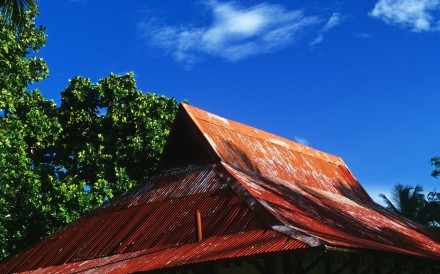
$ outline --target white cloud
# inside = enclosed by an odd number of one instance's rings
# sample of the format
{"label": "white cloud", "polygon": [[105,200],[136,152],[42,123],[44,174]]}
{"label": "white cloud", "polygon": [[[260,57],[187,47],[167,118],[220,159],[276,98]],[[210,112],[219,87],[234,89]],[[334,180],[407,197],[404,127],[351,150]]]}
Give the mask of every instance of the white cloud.
{"label": "white cloud", "polygon": [[374,8],[368,15],[381,19],[389,24],[402,26],[410,29],[415,32],[430,31],[436,31],[440,30],[440,22],[438,18],[440,9],[440,0],[379,0],[376,4]]}
{"label": "white cloud", "polygon": [[[151,18],[139,25],[141,33],[149,45],[166,50],[175,59],[188,65],[210,56],[217,56],[232,62],[241,60],[257,54],[269,52],[285,47],[293,43],[297,37],[307,28],[322,23],[321,19],[316,16],[307,16],[300,10],[288,10],[279,5],[264,3],[249,7],[243,7],[234,2],[209,1],[204,3],[211,12],[213,17],[212,23],[208,26],[195,27],[191,26],[170,26],[162,23],[156,18]],[[335,18],[328,21],[325,28],[330,29],[340,22]]]}
{"label": "white cloud", "polygon": [[335,27],[341,23],[343,19],[339,13],[333,13],[331,17],[328,19],[327,23],[323,26],[322,31],[325,32],[326,32]]}
{"label": "white cloud", "polygon": [[310,144],[310,142],[306,139],[300,136],[294,136],[294,140],[297,142],[307,146],[311,145]]}
{"label": "white cloud", "polygon": [[326,24],[323,26],[318,34],[318,36],[309,44],[312,46],[314,46],[322,42],[323,40],[324,34],[333,28],[342,23],[343,19],[343,17],[338,13],[333,13],[331,17],[327,20]]}

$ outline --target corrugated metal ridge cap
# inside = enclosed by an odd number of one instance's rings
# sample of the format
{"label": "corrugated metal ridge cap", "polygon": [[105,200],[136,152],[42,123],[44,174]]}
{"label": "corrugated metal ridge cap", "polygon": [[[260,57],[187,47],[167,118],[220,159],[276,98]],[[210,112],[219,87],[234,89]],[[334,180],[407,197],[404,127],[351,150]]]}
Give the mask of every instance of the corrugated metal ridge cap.
{"label": "corrugated metal ridge cap", "polygon": [[[267,142],[277,146],[280,146],[299,153],[326,161],[336,165],[346,166],[345,162],[339,157],[307,146],[293,141],[254,127],[249,126],[245,124],[224,118],[206,111],[190,105],[182,103],[182,106],[193,121],[202,132],[205,135],[203,131],[203,127],[197,120],[199,119],[225,129],[237,132],[241,134]],[[205,137],[214,149],[211,139]],[[240,128],[246,128],[248,133],[243,132]],[[217,155],[220,156],[216,150]]]}
{"label": "corrugated metal ridge cap", "polygon": [[[241,183],[241,179],[234,171],[242,172],[248,176],[251,176],[245,171],[241,171],[225,162],[220,162],[226,171],[235,181],[239,183],[239,185],[233,185],[232,180],[228,180],[231,187],[252,210],[269,226],[274,230],[287,236],[293,239],[295,239],[308,245],[312,247],[321,246],[326,244],[327,242],[311,234],[304,230],[298,228],[286,223],[286,222],[273,213],[255,197],[251,194],[247,188]],[[269,214],[270,218],[261,216],[265,214]],[[276,223],[272,221],[276,219]],[[254,174],[257,176],[260,174]],[[252,201],[249,200],[250,197]]]}

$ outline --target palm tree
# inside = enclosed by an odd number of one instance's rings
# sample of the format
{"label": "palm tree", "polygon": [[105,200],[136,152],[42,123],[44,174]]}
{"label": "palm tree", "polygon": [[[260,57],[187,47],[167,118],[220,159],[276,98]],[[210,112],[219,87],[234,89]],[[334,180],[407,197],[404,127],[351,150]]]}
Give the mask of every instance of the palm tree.
{"label": "palm tree", "polygon": [[392,193],[391,201],[383,194],[379,194],[379,197],[383,198],[386,205],[388,209],[401,215],[425,225],[429,225],[429,209],[427,200],[425,199],[425,195],[422,193],[423,189],[420,185],[416,185],[414,188],[409,186],[405,186],[398,184],[394,186]]}
{"label": "palm tree", "polygon": [[0,0],[0,12],[5,18],[9,22],[18,26],[22,26],[26,20],[26,10],[32,10],[37,11],[38,7],[35,0]]}

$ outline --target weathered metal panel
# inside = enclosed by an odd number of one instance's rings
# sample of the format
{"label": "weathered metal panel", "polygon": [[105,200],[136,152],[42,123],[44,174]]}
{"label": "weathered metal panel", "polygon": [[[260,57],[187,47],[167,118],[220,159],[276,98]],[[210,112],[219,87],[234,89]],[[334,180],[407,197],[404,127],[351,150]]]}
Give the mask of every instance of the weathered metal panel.
{"label": "weathered metal panel", "polygon": [[374,203],[361,202],[335,193],[306,185],[293,185],[283,181],[264,178],[258,178],[225,164],[230,173],[251,193],[251,197],[255,198],[254,207],[263,207],[269,212],[278,218],[284,227],[274,227],[274,229],[288,234],[292,231],[299,232],[313,236],[333,245],[382,250],[426,257],[434,259],[440,259],[440,244],[428,236],[422,227],[393,214]]}
{"label": "weathered metal panel", "polygon": [[128,273],[155,270],[212,261],[243,257],[251,255],[266,254],[273,252],[286,251],[307,248],[307,245],[270,229],[265,229],[242,232],[221,236],[211,237],[205,240],[200,241],[178,246],[169,246],[163,249],[151,250],[145,250],[99,258],[82,262],[75,262],[41,269],[26,273],[67,273],[71,272],[92,273]]}
{"label": "weathered metal panel", "polygon": [[[197,164],[210,161],[213,165],[197,165],[174,169],[155,176],[147,183],[127,193],[96,211],[91,215],[56,233],[1,267],[0,272],[27,270],[41,268],[35,273],[98,272],[120,273],[152,270],[273,252],[284,251],[315,246],[329,245],[395,252],[440,260],[440,244],[430,238],[421,226],[392,214],[373,202],[340,158],[239,123],[228,120],[187,105],[182,105],[180,120],[183,126],[178,130],[188,138],[197,138],[191,145],[197,145],[196,154],[185,160],[185,155],[178,155],[178,161],[163,161],[168,168],[174,163],[182,165],[196,158]],[[202,213],[203,241],[197,241],[195,218],[196,209]],[[167,146],[172,150],[179,147],[176,143]],[[178,135],[174,135],[173,142],[180,144]],[[184,134],[187,125],[194,132]],[[172,157],[173,151],[168,151],[164,154]],[[190,151],[190,147],[176,152]]]}
{"label": "weathered metal panel", "polygon": [[222,161],[239,168],[255,172],[257,174],[262,174],[267,177],[286,181],[292,184],[301,184],[344,195],[350,195],[356,199],[371,201],[370,197],[354,177],[340,158],[260,130],[226,119],[217,116],[188,105],[183,106],[203,133],[206,139]]}
{"label": "weathered metal panel", "polygon": [[206,140],[230,172],[246,189],[255,201],[249,204],[256,203],[282,222],[277,227],[284,231],[291,231],[291,235],[311,243],[313,238],[306,239],[307,235],[332,244],[386,250],[440,259],[440,244],[429,237],[423,227],[394,215],[374,203],[340,158],[248,126],[225,119],[188,105],[182,105],[188,114],[204,135]]}
{"label": "weathered metal panel", "polygon": [[81,220],[32,248],[26,253],[9,262],[7,269],[26,270],[79,261],[83,261],[92,259],[141,250],[153,250],[160,247],[171,247],[194,243],[197,239],[195,220],[195,213],[197,209],[202,213],[203,231],[204,238],[214,237],[252,230],[268,228],[228,185],[225,181],[215,174],[215,166],[206,165],[202,167],[193,166],[183,169],[169,171],[152,178],[149,183],[155,187],[151,188],[148,184],[126,194],[87,217]]}

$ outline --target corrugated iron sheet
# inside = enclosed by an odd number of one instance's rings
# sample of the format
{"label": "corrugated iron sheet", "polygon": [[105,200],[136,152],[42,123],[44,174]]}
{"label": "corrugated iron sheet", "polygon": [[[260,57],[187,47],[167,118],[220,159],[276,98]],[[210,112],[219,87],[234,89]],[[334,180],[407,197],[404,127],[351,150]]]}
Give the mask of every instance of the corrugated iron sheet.
{"label": "corrugated iron sheet", "polygon": [[294,250],[308,247],[309,246],[278,232],[268,229],[264,230],[255,230],[220,236],[212,237],[208,239],[179,246],[171,246],[158,250],[146,250],[128,253],[95,259],[82,262],[77,262],[50,267],[45,268],[26,273],[127,273],[149,271],[159,269],[163,269],[199,263],[247,256],[274,252]]}
{"label": "corrugated iron sheet", "polygon": [[[390,251],[440,260],[440,246],[421,226],[392,214],[373,202],[340,158],[256,129],[214,115],[187,105],[182,105],[179,116],[180,125],[175,126],[179,134],[174,134],[164,155],[171,157],[176,154],[177,160],[163,160],[163,166],[169,168],[175,165],[186,165],[193,160],[198,164],[167,171],[154,177],[144,185],[127,193],[81,220],[51,236],[12,260],[0,267],[0,272],[23,271],[41,268],[36,273],[49,271],[54,273],[77,272],[133,272],[167,268],[202,262],[324,245],[342,246]],[[195,221],[195,210],[202,212],[204,240],[198,242]],[[197,153],[186,158],[181,152],[190,153],[192,149],[184,144],[189,140]],[[179,140],[180,133],[185,137]]]}
{"label": "corrugated iron sheet", "polygon": [[287,228],[313,236],[333,245],[370,249],[375,249],[427,257],[433,259],[440,259],[440,244],[429,237],[421,226],[403,219],[387,211],[379,205],[369,203],[367,204],[352,200],[344,196],[305,185],[294,185],[281,181],[256,177],[245,173],[225,164],[230,173],[247,189],[258,202],[253,206],[261,206],[279,219],[284,227],[274,227],[274,229],[288,233]]}
{"label": "corrugated iron sheet", "polygon": [[307,235],[331,244],[385,250],[440,259],[440,244],[429,237],[421,226],[391,214],[380,206],[374,203],[340,158],[242,124],[219,117],[188,105],[183,105],[192,120],[197,124],[204,136],[230,173],[236,178],[267,213],[277,217],[282,223],[276,228],[310,243],[315,239],[306,239]]}
{"label": "corrugated iron sheet", "polygon": [[364,189],[357,181],[346,166],[342,159],[330,154],[322,152],[306,146],[243,124],[226,119],[191,106],[183,104],[183,107],[200,130],[215,152],[222,161],[238,168],[255,172],[269,178],[274,178],[295,184],[301,184],[349,197],[353,199],[360,199],[364,201],[372,201]]}
{"label": "corrugated iron sheet", "polygon": [[41,268],[53,265],[57,265],[143,250],[153,250],[158,248],[180,246],[193,243],[197,240],[197,235],[195,223],[195,213],[197,209],[202,213],[203,229],[203,236],[207,238],[225,235],[233,235],[240,232],[260,229],[264,232],[268,228],[228,185],[225,180],[221,179],[215,172],[215,166],[206,165],[204,166],[193,166],[182,169],[169,171],[154,177],[145,185],[122,196],[113,202],[103,207],[90,216],[79,221],[50,237],[11,261],[0,272],[18,271]]}

